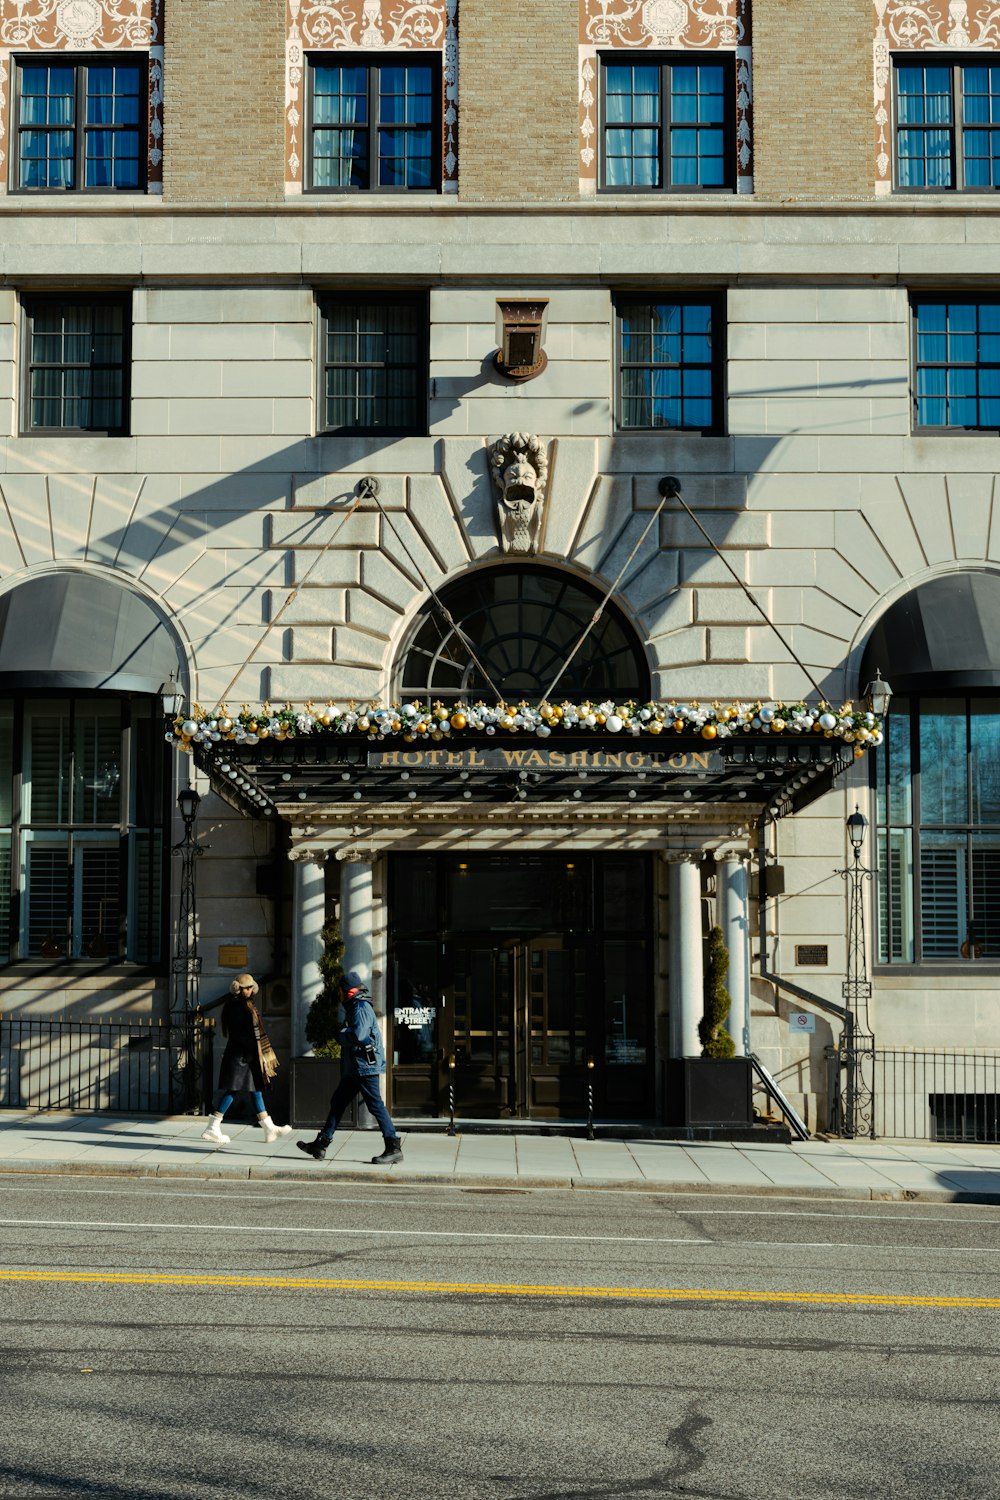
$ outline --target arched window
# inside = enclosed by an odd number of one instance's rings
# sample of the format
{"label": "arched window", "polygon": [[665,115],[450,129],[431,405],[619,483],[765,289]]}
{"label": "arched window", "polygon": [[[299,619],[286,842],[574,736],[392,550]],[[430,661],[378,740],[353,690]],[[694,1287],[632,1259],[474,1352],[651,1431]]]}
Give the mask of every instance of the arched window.
{"label": "arched window", "polygon": [[164,742],[160,686],[179,666],[177,647],[166,624],[148,602],[111,579],[90,572],[68,570],[37,575],[0,597],[0,964],[21,960],[159,963],[163,959],[171,765]]}
{"label": "arched window", "polygon": [[[430,599],[398,662],[395,695],[403,699],[493,699],[493,691],[462,637],[467,637],[485,673],[505,698],[537,700],[547,692],[592,619],[603,595],[597,588],[561,572],[538,566],[506,566],[472,572],[441,591],[439,596],[462,634],[447,620],[437,601]],[[556,699],[647,699],[650,694],[649,672],[641,644],[621,611],[610,601],[557,682]]]}
{"label": "arched window", "polygon": [[890,679],[894,690],[884,741],[872,761],[876,792],[878,885],[878,960],[886,964],[959,963],[978,960],[1000,963],[1000,578],[988,572],[969,570],[929,579],[892,604],[876,624],[861,663],[859,686],[873,679],[877,667]]}

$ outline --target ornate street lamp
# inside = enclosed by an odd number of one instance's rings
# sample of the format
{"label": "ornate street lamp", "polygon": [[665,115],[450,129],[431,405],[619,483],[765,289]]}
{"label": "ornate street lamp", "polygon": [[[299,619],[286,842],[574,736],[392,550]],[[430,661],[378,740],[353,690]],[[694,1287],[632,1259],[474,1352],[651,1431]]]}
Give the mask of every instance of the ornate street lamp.
{"label": "ornate street lamp", "polygon": [[865,884],[873,879],[873,871],[860,863],[869,821],[856,806],[845,822],[854,862],[838,872],[846,881],[848,902],[846,976],[841,989],[849,1020],[842,1033],[840,1042],[841,1064],[846,1070],[846,1092],[843,1124],[846,1135],[874,1135],[873,1093],[871,1077],[873,1071],[874,1037],[870,1029],[869,1009],[872,987],[867,975],[865,912]]}
{"label": "ornate street lamp", "polygon": [[179,1105],[182,1110],[192,1109],[197,1102],[201,1060],[196,1027],[202,962],[198,950],[195,874],[196,860],[204,852],[193,834],[201,799],[193,787],[184,787],[178,794],[177,803],[184,825],[183,838],[172,848],[181,860],[179,905],[175,955],[172,963],[173,983],[170,1020],[171,1086],[171,1106]]}
{"label": "ornate street lamp", "polygon": [[166,682],[162,683],[159,690],[162,702],[164,717],[172,724],[179,714],[183,705],[183,696],[180,684],[175,671],[172,670]]}
{"label": "ornate street lamp", "polygon": [[872,711],[880,720],[884,720],[888,712],[890,702],[893,695],[891,687],[882,677],[880,670],[876,668],[875,679],[865,688],[865,697]]}

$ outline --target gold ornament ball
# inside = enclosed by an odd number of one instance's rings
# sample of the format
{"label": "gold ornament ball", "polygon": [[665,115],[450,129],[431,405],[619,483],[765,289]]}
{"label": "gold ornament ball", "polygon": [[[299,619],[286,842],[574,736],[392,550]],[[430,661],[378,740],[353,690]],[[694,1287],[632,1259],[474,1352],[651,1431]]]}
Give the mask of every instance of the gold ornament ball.
{"label": "gold ornament ball", "polygon": [[717,735],[717,730],[715,726],[711,724],[705,724],[700,732],[703,739],[710,740],[714,739]]}
{"label": "gold ornament ball", "polygon": [[465,728],[467,721],[464,715],[460,713],[455,713],[451,718],[451,724],[454,729],[460,730]]}

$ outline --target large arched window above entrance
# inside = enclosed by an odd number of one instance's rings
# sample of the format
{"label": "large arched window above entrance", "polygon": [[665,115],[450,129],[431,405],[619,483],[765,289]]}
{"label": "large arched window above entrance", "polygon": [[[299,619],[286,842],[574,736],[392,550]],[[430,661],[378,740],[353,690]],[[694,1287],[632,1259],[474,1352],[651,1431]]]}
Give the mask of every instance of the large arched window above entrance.
{"label": "large arched window above entrance", "polygon": [[[498,567],[471,573],[439,592],[455,624],[450,624],[436,600],[430,600],[401,655],[396,674],[396,695],[404,699],[493,699],[491,688],[461,636],[471,641],[475,656],[504,698],[536,700],[546,694],[585,631],[604,595],[597,588],[565,573],[531,565]],[[650,695],[649,671],[641,644],[621,610],[610,601],[560,678],[555,692],[558,699],[647,699]]]}

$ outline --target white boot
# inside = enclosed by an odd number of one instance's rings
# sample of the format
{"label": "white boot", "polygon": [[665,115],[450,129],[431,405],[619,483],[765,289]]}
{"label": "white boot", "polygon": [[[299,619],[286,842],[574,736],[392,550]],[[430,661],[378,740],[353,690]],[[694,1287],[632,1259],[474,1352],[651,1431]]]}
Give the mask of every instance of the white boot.
{"label": "white boot", "polygon": [[223,1117],[221,1113],[216,1113],[211,1116],[208,1128],[202,1134],[202,1139],[217,1145],[230,1144],[230,1137],[221,1132],[221,1124]]}
{"label": "white boot", "polygon": [[265,1142],[269,1145],[280,1137],[290,1134],[292,1129],[290,1125],[279,1126],[274,1124],[267,1112],[258,1115],[258,1122],[264,1133]]}

